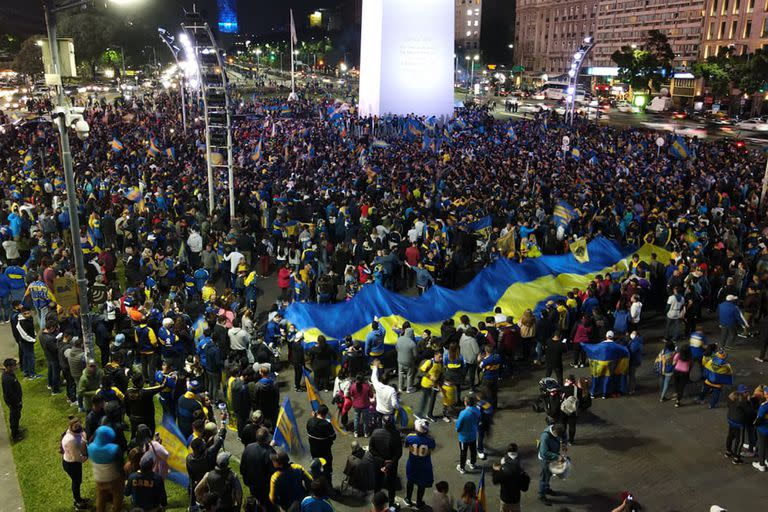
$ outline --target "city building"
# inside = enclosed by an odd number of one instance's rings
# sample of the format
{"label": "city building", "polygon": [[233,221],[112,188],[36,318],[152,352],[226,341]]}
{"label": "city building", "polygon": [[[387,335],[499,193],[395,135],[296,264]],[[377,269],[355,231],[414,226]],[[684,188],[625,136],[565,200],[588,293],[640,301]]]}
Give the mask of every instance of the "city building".
{"label": "city building", "polygon": [[704,7],[705,13],[701,34],[702,40],[700,48],[700,58],[706,58],[717,54],[721,48],[731,47],[737,55],[751,53],[758,49],[768,48],[768,0],[706,0]]}
{"label": "city building", "polygon": [[218,26],[219,32],[227,34],[234,34],[238,33],[238,24],[236,0],[217,0],[218,12]]}
{"label": "city building", "polygon": [[698,59],[702,27],[702,12],[704,8],[704,0],[600,0],[597,18],[597,30],[595,36],[597,44],[591,57],[591,65],[598,67],[611,67],[616,65],[611,58],[612,54],[623,46],[640,45],[647,39],[648,31],[655,29],[661,31],[666,35],[675,54],[674,66],[679,67],[691,66]]}
{"label": "city building", "polygon": [[[524,66],[526,77],[539,79],[543,75],[553,76],[565,74],[569,69],[573,55],[585,37],[595,34],[598,8],[598,0],[517,0],[514,30],[514,64]],[[585,67],[591,65],[592,54],[585,60]]]}
{"label": "city building", "polygon": [[455,47],[457,56],[460,58],[466,55],[480,54],[481,26],[484,0],[455,0]]}

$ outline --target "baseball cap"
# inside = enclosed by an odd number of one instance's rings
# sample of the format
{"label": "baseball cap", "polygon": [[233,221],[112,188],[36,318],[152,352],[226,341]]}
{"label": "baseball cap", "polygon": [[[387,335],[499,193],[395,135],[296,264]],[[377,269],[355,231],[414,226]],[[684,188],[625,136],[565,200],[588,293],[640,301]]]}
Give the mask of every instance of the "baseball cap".
{"label": "baseball cap", "polygon": [[745,393],[749,391],[749,388],[745,385],[743,384],[739,384],[736,390],[738,394],[739,393]]}
{"label": "baseball cap", "polygon": [[606,338],[610,338],[610,339],[614,338],[615,334],[611,329],[611,331],[607,331],[606,336]]}
{"label": "baseball cap", "polygon": [[228,452],[222,452],[217,455],[216,459],[216,463],[217,467],[223,468],[224,467],[228,467],[231,456],[232,455]]}

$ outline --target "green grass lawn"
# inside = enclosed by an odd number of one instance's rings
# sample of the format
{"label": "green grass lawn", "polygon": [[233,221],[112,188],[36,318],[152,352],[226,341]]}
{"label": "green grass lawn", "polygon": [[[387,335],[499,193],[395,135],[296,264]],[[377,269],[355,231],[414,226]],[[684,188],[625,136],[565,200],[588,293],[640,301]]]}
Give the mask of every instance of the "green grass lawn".
{"label": "green grass lawn", "polygon": [[[52,397],[47,388],[45,377],[34,381],[24,380],[17,371],[21,380],[23,391],[23,405],[21,426],[27,430],[25,439],[11,446],[26,510],[35,512],[40,511],[56,512],[73,510],[69,478],[63,470],[58,448],[61,435],[67,428],[69,415],[76,414],[84,421],[84,414],[78,414],[76,407],[69,407],[64,393]],[[167,510],[178,511],[186,511],[188,501],[186,490],[171,482],[167,482],[166,487],[169,505]],[[94,486],[90,463],[86,462],[83,469],[83,484],[81,488],[82,496],[94,499]],[[36,348],[37,372],[44,375],[48,372],[44,357],[38,344]],[[5,408],[6,428],[8,412]],[[0,503],[0,510],[4,509]],[[239,472],[239,468],[233,468]]]}

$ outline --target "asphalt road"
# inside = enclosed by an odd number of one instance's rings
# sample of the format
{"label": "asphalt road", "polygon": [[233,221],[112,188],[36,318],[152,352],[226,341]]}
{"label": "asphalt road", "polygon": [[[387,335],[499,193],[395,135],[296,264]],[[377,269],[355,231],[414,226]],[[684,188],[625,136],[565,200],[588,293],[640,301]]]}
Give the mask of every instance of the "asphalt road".
{"label": "asphalt road", "polygon": [[[539,465],[536,455],[536,441],[545,426],[544,416],[532,410],[531,405],[537,396],[538,382],[544,375],[543,369],[519,368],[513,380],[503,384],[500,394],[500,407],[491,436],[486,442],[488,459],[478,465],[489,469],[498,461],[509,441],[519,445],[524,466],[532,478],[531,488],[523,497],[523,510],[609,511],[617,505],[617,497],[623,490],[631,490],[647,511],[708,511],[711,505],[718,504],[733,511],[752,510],[746,506],[765,499],[768,474],[759,473],[748,464],[735,466],[723,457],[726,429],[724,395],[719,408],[712,410],[692,403],[693,396],[687,397],[682,408],[676,409],[671,401],[659,403],[657,378],[653,371],[653,360],[660,349],[659,338],[663,330],[663,318],[646,311],[640,328],[646,340],[644,364],[638,372],[639,382],[638,393],[631,397],[594,401],[594,405],[579,421],[576,444],[569,450],[574,466],[573,474],[565,481],[553,479],[552,488],[564,494],[552,499],[554,506],[546,507],[537,500]],[[459,496],[465,481],[479,481],[480,471],[460,475],[455,469],[459,455],[455,424],[438,421],[432,425],[432,435],[437,441],[437,448],[432,455],[435,479],[449,482],[452,496]],[[759,383],[768,383],[768,365],[754,362],[756,340],[752,340],[730,352],[738,384],[744,383],[753,388]],[[306,394],[292,391],[292,369],[287,369],[280,378],[282,396],[290,396],[304,442],[306,438],[305,424],[311,412]],[[341,486],[343,468],[350,449],[351,435],[341,435],[334,445],[334,486]],[[364,499],[347,494],[333,503],[338,512],[359,511],[364,504]],[[260,298],[259,309],[264,309],[276,298],[274,278],[268,278],[259,283],[267,292]],[[498,490],[491,485],[488,475],[488,510],[499,510]],[[242,445],[231,435],[225,446],[237,456],[242,452]],[[704,327],[716,338],[719,331],[712,315],[708,315]],[[409,394],[402,400],[413,408],[418,404],[419,394]],[[588,369],[571,370],[577,376],[588,376]],[[405,458],[400,461],[399,475],[404,479]],[[325,403],[330,405],[331,393],[321,393]],[[690,396],[699,391],[699,384],[689,387]],[[298,458],[297,462],[308,465],[309,455]]]}
{"label": "asphalt road", "polygon": [[[740,139],[755,147],[768,147],[768,133],[741,131],[737,127],[729,125],[721,126],[703,124],[689,119],[682,120],[674,119],[666,113],[661,114],[621,112],[613,109],[602,114],[598,122],[602,124],[624,127],[630,127],[635,126],[654,130],[674,132],[685,136],[711,140],[725,138]],[[494,111],[496,117],[502,119],[519,119],[538,111],[538,104],[542,103],[552,108],[559,105],[549,101],[523,100],[517,113],[509,113],[504,111],[504,98],[500,97],[496,99],[497,106]],[[463,99],[465,95],[457,95],[456,99]]]}

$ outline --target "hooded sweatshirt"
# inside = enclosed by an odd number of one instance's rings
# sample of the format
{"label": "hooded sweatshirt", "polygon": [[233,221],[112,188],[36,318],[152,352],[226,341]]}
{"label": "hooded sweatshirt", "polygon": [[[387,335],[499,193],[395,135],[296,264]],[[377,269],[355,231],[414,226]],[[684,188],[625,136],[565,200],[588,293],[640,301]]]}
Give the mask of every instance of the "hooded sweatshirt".
{"label": "hooded sweatshirt", "polygon": [[414,336],[414,330],[411,328],[407,328],[397,340],[396,342],[397,360],[398,364],[409,366],[415,366],[417,354],[417,347]]}
{"label": "hooded sweatshirt", "polygon": [[115,432],[110,426],[100,426],[96,431],[92,442],[88,447],[88,454],[92,462],[94,477],[94,481],[98,483],[111,482],[123,478],[121,463],[121,451],[119,446],[114,442],[115,438]]}

